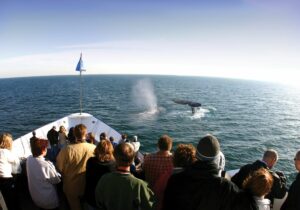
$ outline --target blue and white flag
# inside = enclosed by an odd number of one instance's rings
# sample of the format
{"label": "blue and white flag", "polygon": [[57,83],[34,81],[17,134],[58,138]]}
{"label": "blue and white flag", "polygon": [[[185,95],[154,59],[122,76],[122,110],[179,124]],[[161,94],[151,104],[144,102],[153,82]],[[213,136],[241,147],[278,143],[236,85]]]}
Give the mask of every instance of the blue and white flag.
{"label": "blue and white flag", "polygon": [[82,59],[82,54],[81,52],[80,58],[76,67],[76,71],[85,71]]}

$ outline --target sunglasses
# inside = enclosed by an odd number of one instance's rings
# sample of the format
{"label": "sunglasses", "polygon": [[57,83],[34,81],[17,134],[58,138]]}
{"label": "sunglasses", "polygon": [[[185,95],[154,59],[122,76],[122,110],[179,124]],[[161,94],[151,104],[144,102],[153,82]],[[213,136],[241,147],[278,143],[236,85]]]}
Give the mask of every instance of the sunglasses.
{"label": "sunglasses", "polygon": [[296,161],[300,160],[300,159],[294,158],[294,161]]}

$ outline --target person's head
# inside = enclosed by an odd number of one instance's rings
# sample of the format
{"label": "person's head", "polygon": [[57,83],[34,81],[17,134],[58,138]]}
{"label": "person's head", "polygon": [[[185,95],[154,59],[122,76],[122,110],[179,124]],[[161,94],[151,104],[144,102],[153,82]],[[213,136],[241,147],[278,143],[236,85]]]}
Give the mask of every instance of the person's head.
{"label": "person's head", "polygon": [[33,157],[37,157],[41,155],[45,156],[47,152],[48,142],[48,141],[49,140],[45,139],[36,138],[31,144],[31,149]]}
{"label": "person's head", "polygon": [[127,134],[122,134],[121,136],[122,140],[128,139],[127,138]]}
{"label": "person's head", "polygon": [[0,136],[0,148],[2,149],[6,149],[11,150],[12,148],[12,141],[13,143],[12,135],[8,133],[2,133]]}
{"label": "person's head", "polygon": [[36,137],[36,132],[34,130],[32,133],[33,138],[34,137]]}
{"label": "person's head", "polygon": [[114,142],[114,137],[110,136],[109,138],[110,142]]}
{"label": "person's head", "polygon": [[263,161],[267,164],[268,168],[270,168],[271,169],[276,163],[278,159],[278,155],[277,151],[276,151],[273,149],[269,149],[265,151],[263,157]]}
{"label": "person's head", "polygon": [[107,139],[107,136],[105,132],[102,132],[100,135],[100,141],[103,140]]}
{"label": "person's head", "polygon": [[66,132],[66,130],[64,126],[60,126],[59,129],[60,134],[61,133]]}
{"label": "person's head", "polygon": [[75,126],[74,131],[74,135],[76,139],[76,141],[82,142],[85,141],[87,132],[87,129],[85,125],[83,124],[79,124]]}
{"label": "person's head", "polygon": [[133,135],[133,140],[131,141],[136,142],[138,141],[138,137],[135,135],[134,137]]}
{"label": "person's head", "polygon": [[215,136],[208,134],[199,140],[197,147],[196,156],[197,159],[201,161],[213,161],[217,162],[219,160],[220,150],[220,145],[218,140]]}
{"label": "person's head", "polygon": [[95,137],[94,133],[91,132],[90,131],[87,135],[86,141],[89,143],[94,144],[96,140],[95,141]]}
{"label": "person's head", "polygon": [[251,192],[251,194],[258,197],[262,197],[268,194],[271,190],[273,183],[273,178],[269,171],[264,168],[258,169],[260,170],[255,171],[246,178],[243,183],[242,186],[244,190]]}
{"label": "person's head", "polygon": [[56,126],[53,126],[52,129],[55,130],[56,130]]}
{"label": "person's head", "polygon": [[107,162],[113,160],[114,160],[113,152],[114,150],[112,145],[110,141],[105,139],[106,140],[101,140],[97,145],[94,152],[95,157],[101,162]]}
{"label": "person's head", "polygon": [[160,151],[170,151],[172,148],[173,141],[172,138],[167,135],[165,135],[161,136],[158,140],[158,147]]}
{"label": "person's head", "polygon": [[196,159],[196,151],[195,147],[191,144],[179,144],[176,149],[173,156],[173,162],[175,167],[182,167],[184,168],[192,164]]}
{"label": "person's head", "polygon": [[114,150],[114,154],[113,152],[116,161],[116,165],[118,166],[122,166],[127,167],[131,165],[134,160],[135,155],[134,151],[133,146],[128,143],[121,143],[117,145]]}
{"label": "person's head", "polygon": [[294,162],[296,170],[298,170],[299,173],[300,171],[300,150],[298,151],[297,152],[295,156],[294,161]]}

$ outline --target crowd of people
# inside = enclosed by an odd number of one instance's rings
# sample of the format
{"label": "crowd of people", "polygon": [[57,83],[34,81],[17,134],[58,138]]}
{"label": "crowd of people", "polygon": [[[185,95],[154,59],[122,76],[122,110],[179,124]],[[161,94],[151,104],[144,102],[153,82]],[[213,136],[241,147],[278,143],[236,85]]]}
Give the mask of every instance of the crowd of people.
{"label": "crowd of people", "polygon": [[[162,135],[157,142],[158,152],[142,155],[139,151],[140,143],[135,135],[130,141],[124,133],[117,144],[112,137],[108,137],[105,133],[101,133],[99,142],[95,141],[95,136],[89,132],[85,125],[79,124],[69,130],[68,134],[62,125],[57,132],[56,127],[52,127],[45,139],[37,137],[34,132],[30,142],[32,154],[26,159],[26,173],[30,195],[36,206],[41,210],[46,209],[94,210],[98,209],[117,210],[153,209],[158,210],[192,210],[196,209],[211,210],[265,210],[272,209],[275,199],[281,199],[286,198],[280,210],[300,210],[300,150],[295,155],[295,167],[298,172],[297,177],[288,191],[285,176],[282,172],[272,170],[278,160],[278,153],[272,149],[266,150],[261,159],[242,167],[236,174],[231,177],[224,171],[225,165],[225,158],[217,138],[212,135],[207,135],[201,138],[195,148],[192,144],[179,144],[172,153],[173,139],[167,135]],[[20,173],[20,160],[11,152],[13,139],[11,135],[3,132],[0,136],[0,189],[5,201],[8,210],[21,209],[16,199],[14,174]],[[57,186],[61,182],[64,196],[58,193]],[[69,205],[62,207],[64,201]],[[49,143],[52,149],[47,149]]]}

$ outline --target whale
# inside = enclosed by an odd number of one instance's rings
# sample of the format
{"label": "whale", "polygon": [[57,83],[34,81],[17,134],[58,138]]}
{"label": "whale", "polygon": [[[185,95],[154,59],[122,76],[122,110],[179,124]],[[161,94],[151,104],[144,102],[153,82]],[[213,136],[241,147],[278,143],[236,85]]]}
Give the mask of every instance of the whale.
{"label": "whale", "polygon": [[177,104],[186,105],[190,106],[192,110],[193,115],[195,112],[196,112],[197,108],[201,107],[201,103],[187,100],[177,99],[172,99],[173,102]]}

